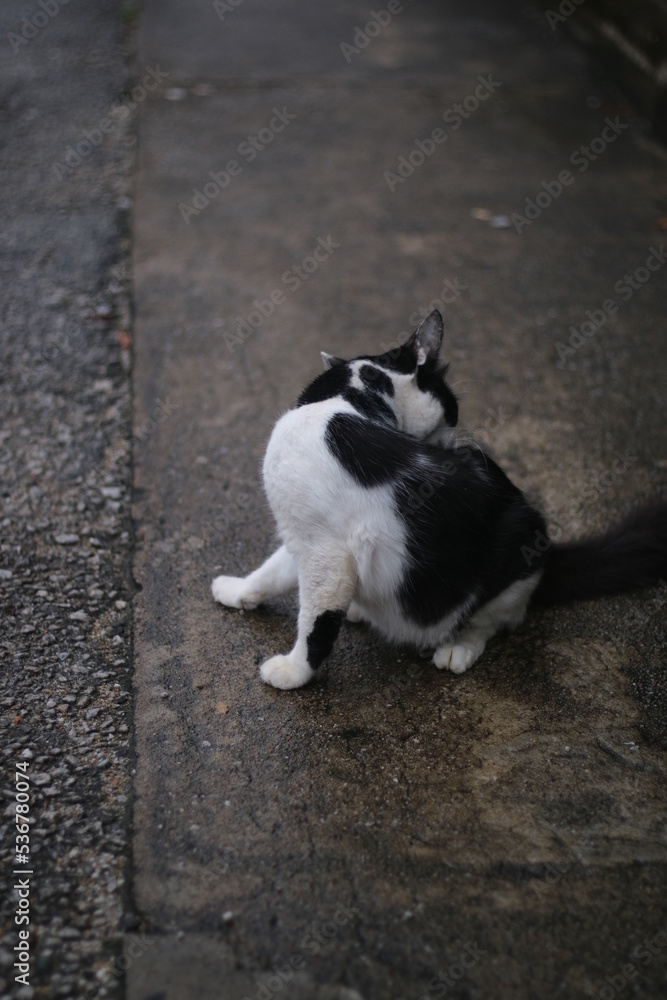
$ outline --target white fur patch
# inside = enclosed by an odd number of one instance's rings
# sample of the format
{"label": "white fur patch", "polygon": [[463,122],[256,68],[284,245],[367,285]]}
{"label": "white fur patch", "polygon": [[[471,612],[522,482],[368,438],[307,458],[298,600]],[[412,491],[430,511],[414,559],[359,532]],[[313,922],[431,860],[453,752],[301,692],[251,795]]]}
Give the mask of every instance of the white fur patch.
{"label": "white fur patch", "polygon": [[392,375],[396,391],[395,406],[399,420],[399,426],[404,432],[421,440],[426,438],[443,425],[444,419],[442,405],[430,392],[423,392],[418,388],[416,375]]}

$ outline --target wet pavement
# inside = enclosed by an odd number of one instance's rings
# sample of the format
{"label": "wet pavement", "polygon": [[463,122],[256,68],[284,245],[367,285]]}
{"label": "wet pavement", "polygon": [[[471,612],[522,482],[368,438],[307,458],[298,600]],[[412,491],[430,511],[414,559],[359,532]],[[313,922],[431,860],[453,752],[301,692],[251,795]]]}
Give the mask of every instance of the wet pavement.
{"label": "wet pavement", "polygon": [[387,349],[436,304],[445,313],[445,346],[464,424],[490,446],[514,480],[542,505],[557,538],[606,526],[636,503],[665,490],[665,257],[658,221],[667,211],[666,155],[631,109],[536,8],[502,11],[484,2],[391,4],[372,13],[358,4],[149,2],[141,15],[138,72],[160,77],[139,108],[139,158],[134,211],[135,371],[135,679],[136,768],[132,893],[146,936],[126,939],[129,1000],[236,1000],[274,996],[327,1000],[661,996],[667,982],[665,589],[534,615],[516,636],[495,641],[465,677],[441,674],[408,649],[391,648],[362,626],[347,625],[315,684],[281,693],[260,683],[258,664],[293,644],[295,603],[285,598],[250,614],[213,604],[209,582],[216,573],[248,573],[273,550],[273,527],[258,477],[272,423],[320,369],[320,349],[345,357]]}

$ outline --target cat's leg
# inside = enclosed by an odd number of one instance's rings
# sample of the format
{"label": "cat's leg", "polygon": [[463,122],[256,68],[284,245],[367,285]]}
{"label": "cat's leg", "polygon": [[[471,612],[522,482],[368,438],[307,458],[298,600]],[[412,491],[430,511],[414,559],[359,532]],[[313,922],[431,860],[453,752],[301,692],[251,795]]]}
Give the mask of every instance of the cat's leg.
{"label": "cat's leg", "polygon": [[453,673],[461,674],[474,664],[484,651],[487,642],[500,630],[514,630],[524,621],[530,599],[540,579],[541,571],[526,579],[517,581],[496,597],[481,607],[472,617],[468,625],[463,629],[449,642],[441,644],[435,651],[432,662],[440,669],[450,669]]}
{"label": "cat's leg", "polygon": [[297,564],[295,558],[283,545],[257,569],[246,577],[219,576],[212,581],[212,593],[215,600],[226,606],[251,610],[264,600],[284,593],[295,588],[298,582]]}
{"label": "cat's leg", "polygon": [[356,564],[351,554],[321,550],[304,552],[300,560],[299,583],[300,607],[298,621],[298,635],[295,645],[289,654],[275,656],[263,663],[260,669],[262,679],[276,688],[287,689],[299,687],[307,683],[331,650],[339,631],[342,620],[350,604],[356,583]]}

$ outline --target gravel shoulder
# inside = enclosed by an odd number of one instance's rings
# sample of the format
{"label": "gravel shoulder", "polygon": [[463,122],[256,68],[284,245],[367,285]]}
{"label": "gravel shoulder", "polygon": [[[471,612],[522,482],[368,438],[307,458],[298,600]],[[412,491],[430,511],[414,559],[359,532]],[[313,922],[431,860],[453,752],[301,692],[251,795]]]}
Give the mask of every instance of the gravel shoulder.
{"label": "gravel shoulder", "polygon": [[[33,7],[11,0],[0,9],[2,147],[0,197],[3,225],[0,246],[2,301],[0,389],[0,598],[0,681],[2,778],[1,849],[0,993],[1,997],[118,997],[123,974],[118,959],[122,929],[134,925],[125,908],[132,757],[129,680],[131,645],[130,605],[133,591],[130,569],[132,530],[128,504],[131,479],[131,318],[129,273],[131,186],[135,154],[131,12],[111,0],[80,6],[48,3]],[[16,810],[16,775],[29,782],[29,922],[30,973],[25,984],[15,982],[14,947],[17,941]]]}

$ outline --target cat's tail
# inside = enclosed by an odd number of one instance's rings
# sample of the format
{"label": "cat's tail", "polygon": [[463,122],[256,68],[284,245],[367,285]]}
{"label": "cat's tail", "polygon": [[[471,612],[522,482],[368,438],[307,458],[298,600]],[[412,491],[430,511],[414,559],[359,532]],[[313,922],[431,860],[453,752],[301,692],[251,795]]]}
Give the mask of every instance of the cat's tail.
{"label": "cat's tail", "polygon": [[615,594],[667,581],[667,502],[659,502],[638,509],[631,513],[615,527],[602,534],[563,544],[552,543],[546,554],[546,569],[533,598],[533,605],[544,607]]}

